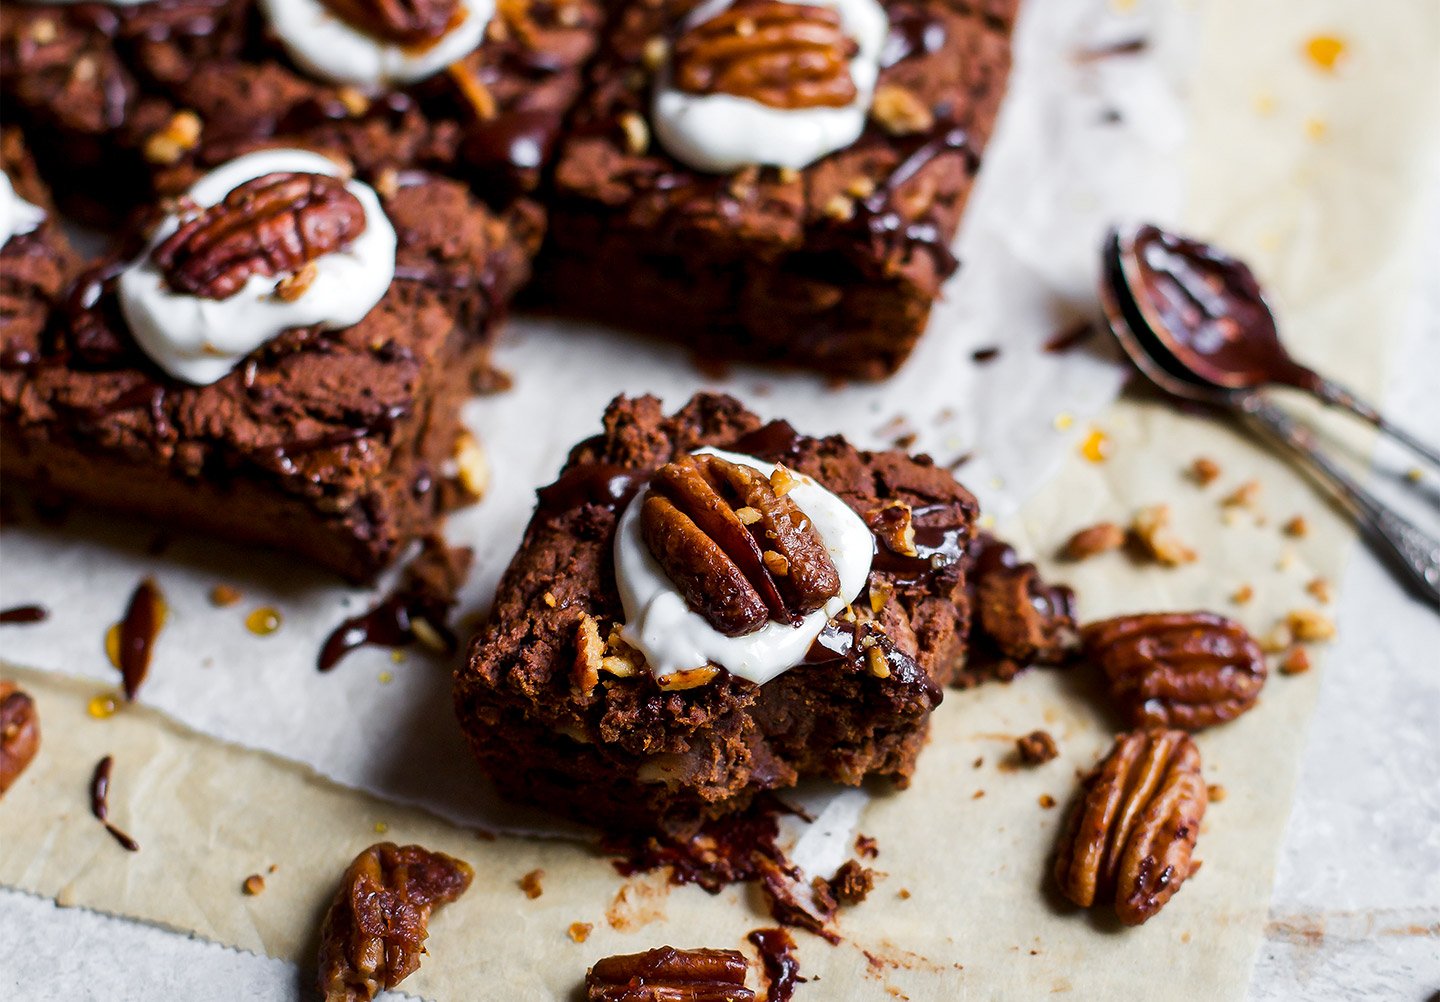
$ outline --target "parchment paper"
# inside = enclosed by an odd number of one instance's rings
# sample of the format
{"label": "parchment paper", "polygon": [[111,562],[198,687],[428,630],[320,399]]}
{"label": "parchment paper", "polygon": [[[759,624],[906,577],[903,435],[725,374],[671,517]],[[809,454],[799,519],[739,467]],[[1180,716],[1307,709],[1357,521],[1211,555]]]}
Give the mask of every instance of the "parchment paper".
{"label": "parchment paper", "polygon": [[[82,714],[95,685],[21,670],[46,722],[46,752],[0,805],[0,882],[302,962],[313,953],[312,930],[344,863],[386,824],[385,838],[421,841],[468,858],[481,874],[474,890],[435,922],[428,961],[406,988],[433,998],[566,998],[588,963],[607,953],[659,945],[729,945],[766,920],[742,892],[667,891],[655,877],[624,881],[588,849],[573,843],[514,838],[483,841],[426,813],[342,789],[290,762],[226,746],[142,706],[97,723]],[[1067,802],[1074,770],[1091,762],[1115,724],[1100,714],[1082,675],[1035,672],[1011,685],[951,696],[935,717],[933,737],[911,791],[871,801],[860,825],[879,839],[885,879],[870,900],[840,921],[846,943],[834,948],[802,936],[801,967],[823,980],[805,990],[814,997],[885,998],[887,986],[913,999],[1025,997],[1068,990],[1084,998],[1135,997],[1161,984],[1175,998],[1234,998],[1242,992],[1268,900],[1273,849],[1286,814],[1297,754],[1318,676],[1275,677],[1256,711],[1201,738],[1208,778],[1229,794],[1209,813],[1199,847],[1206,866],[1158,921],[1124,934],[1052,904],[1041,886],[1060,812],[1037,805],[1042,792]],[[1191,223],[1255,259],[1282,306],[1288,338],[1364,392],[1377,386],[1388,332],[1398,323],[1411,280],[1407,230],[1434,120],[1435,71],[1424,45],[1438,26],[1414,10],[1348,14],[1340,3],[1301,12],[1256,11],[1233,0],[1207,8],[1198,88],[1190,94],[1196,125]],[[1258,630],[1309,599],[1303,585],[1318,573],[1335,579],[1351,534],[1290,471],[1223,429],[1138,399],[1125,399],[1098,420],[1112,442],[1113,459],[1095,466],[1073,459],[1008,528],[1045,555],[1073,529],[1102,517],[1124,520],[1137,505],[1166,500],[1203,560],[1176,572],[1134,567],[1115,557],[1063,570],[1080,588],[1088,617],[1123,609],[1224,604],[1237,583],[1252,582],[1258,597],[1237,613]],[[84,783],[96,758],[117,754],[114,815],[146,848],[126,857],[85,813]],[[1339,79],[1311,77],[1299,54],[1307,31],[1340,28],[1353,39],[1355,59]],[[1061,743],[1063,758],[1038,770],[1017,772],[1000,767],[1015,735],[1046,725]],[[1224,524],[1217,499],[1251,476],[1265,483],[1266,524]],[[415,717],[376,713],[359,729],[384,762],[404,761],[389,739],[417,729]],[[1182,464],[1203,451],[1221,461],[1226,476],[1204,493],[1180,477]],[[1265,122],[1251,123],[1252,87],[1283,78],[1287,99]],[[536,866],[546,870],[544,897],[526,901],[514,880]],[[273,689],[262,713],[279,715],[311,693]],[[1281,537],[1277,525],[1295,512],[1306,515],[1312,530],[1303,541]],[[240,880],[279,864],[259,898],[241,896]],[[1324,113],[1330,142],[1307,139],[1304,117]],[[564,931],[575,920],[596,924],[589,941],[574,945]],[[250,649],[246,659],[285,643],[283,631]],[[836,396],[827,417],[845,417],[849,398]],[[1364,436],[1341,435],[1340,448],[1363,450]],[[1251,168],[1251,161],[1284,166],[1276,177]],[[116,616],[133,577],[115,591]],[[556,453],[578,433],[556,433]],[[5,589],[17,578],[7,551]],[[209,699],[234,693],[216,685]]]}

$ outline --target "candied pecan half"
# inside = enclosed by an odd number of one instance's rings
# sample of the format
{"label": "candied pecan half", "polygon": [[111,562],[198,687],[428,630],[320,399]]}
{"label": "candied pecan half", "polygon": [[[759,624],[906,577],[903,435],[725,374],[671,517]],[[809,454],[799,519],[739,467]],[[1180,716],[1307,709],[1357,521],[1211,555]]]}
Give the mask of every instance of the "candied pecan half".
{"label": "candied pecan half", "polygon": [[1266,661],[1258,643],[1239,623],[1207,611],[1122,616],[1086,625],[1082,632],[1085,654],[1105,673],[1111,699],[1131,726],[1164,726],[1194,731],[1233,719],[1253,706],[1267,677]]}
{"label": "candied pecan half", "polygon": [[174,291],[222,301],[238,292],[252,275],[271,276],[292,274],[321,256],[345,246],[366,229],[364,207],[340,179],[324,174],[275,172],[248,181],[232,190],[222,201],[190,217],[154,249],[151,256]]}
{"label": "candied pecan half", "polygon": [[1065,897],[1083,908],[1112,900],[1118,917],[1126,925],[1140,925],[1160,910],[1194,871],[1190,858],[1207,805],[1207,789],[1202,776],[1199,750],[1186,732],[1175,730],[1143,729],[1120,735],[1109,753],[1084,781],[1084,796],[1071,815],[1058,847],[1054,877]]}
{"label": "candied pecan half", "polygon": [[31,762],[39,750],[40,729],[37,711],[31,697],[8,680],[0,680],[0,795],[4,794]]}
{"label": "candied pecan half", "polygon": [[710,949],[680,950],[667,946],[637,954],[613,956],[599,961],[586,973],[587,1002],[754,1002],[754,993],[745,987],[746,961],[739,951]]}
{"label": "candied pecan half", "polygon": [[657,470],[641,510],[641,531],[647,546],[690,606],[722,633],[737,637],[760,629],[768,619],[795,624],[839,592],[838,572],[810,519],[787,495],[757,470],[710,455],[685,456]]}
{"label": "candied pecan half", "polygon": [[339,19],[373,38],[409,47],[423,47],[428,43],[433,44],[460,22],[464,15],[458,0],[322,0],[323,4]]}
{"label": "candied pecan half", "polygon": [[352,1002],[372,999],[379,990],[393,988],[419,967],[431,910],[456,899],[469,887],[474,872],[466,862],[415,845],[399,846],[385,841],[363,851],[347,869],[322,927],[319,988],[328,1002]]}
{"label": "candied pecan half", "polygon": [[689,29],[675,43],[673,54],[673,77],[680,90],[704,94],[722,92],[748,98],[776,108],[839,107],[854,102],[857,92],[848,63],[858,50],[857,42],[845,34],[839,14],[830,8],[771,0],[741,0],[723,12]]}

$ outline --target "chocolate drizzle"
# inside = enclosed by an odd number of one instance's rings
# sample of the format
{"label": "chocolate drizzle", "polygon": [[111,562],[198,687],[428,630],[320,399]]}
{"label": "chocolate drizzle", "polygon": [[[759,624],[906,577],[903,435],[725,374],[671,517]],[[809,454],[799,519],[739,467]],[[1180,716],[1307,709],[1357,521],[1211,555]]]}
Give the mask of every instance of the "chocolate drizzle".
{"label": "chocolate drizzle", "polygon": [[900,684],[921,686],[935,706],[943,700],[943,691],[916,660],[895,646],[894,641],[873,623],[847,622],[833,618],[825,626],[812,644],[803,663],[807,665],[827,665],[844,664],[852,670],[870,671],[870,651],[879,651],[889,672],[885,680]]}
{"label": "chocolate drizzle", "polygon": [[799,965],[794,953],[796,944],[788,932],[782,928],[753,930],[746,938],[757,948],[768,979],[768,986],[764,1002],[789,1002],[792,998],[796,984],[808,980],[799,976]]}
{"label": "chocolate drizzle", "polygon": [[731,451],[755,456],[771,462],[779,462],[797,457],[804,439],[786,420],[775,420],[738,438],[727,447]]}
{"label": "chocolate drizzle", "polygon": [[91,812],[103,824],[107,832],[127,851],[138,852],[140,848],[139,844],[130,836],[108,821],[108,797],[113,760],[112,756],[107,755],[98,762],[93,772],[90,787]]}
{"label": "chocolate drizzle", "polygon": [[943,49],[947,41],[948,33],[945,23],[938,17],[933,9],[922,5],[906,3],[892,6],[888,11],[890,26],[889,32],[880,54],[880,64],[882,68],[889,68],[916,55],[930,55]]}
{"label": "chocolate drizzle", "polygon": [[916,584],[935,574],[943,573],[961,562],[965,555],[969,539],[968,524],[955,517],[955,507],[948,504],[938,504],[915,508],[911,514],[914,537],[915,556],[896,553],[882,543],[877,546],[871,569],[890,575],[896,584]]}
{"label": "chocolate drizzle", "polygon": [[166,608],[163,596],[152,579],[147,578],[140,583],[132,595],[124,617],[118,625],[117,661],[122,675],[123,689],[127,702],[134,699],[148,672],[154,644],[165,618]]}
{"label": "chocolate drizzle", "polygon": [[14,607],[0,611],[0,625],[22,625],[38,623],[48,618],[48,611],[44,606],[32,604]]}
{"label": "chocolate drizzle", "polygon": [[606,508],[613,512],[622,509],[638,490],[647,474],[620,465],[600,462],[585,462],[573,466],[567,470],[553,483],[537,490],[538,505],[537,514],[549,517],[589,505],[595,505]]}

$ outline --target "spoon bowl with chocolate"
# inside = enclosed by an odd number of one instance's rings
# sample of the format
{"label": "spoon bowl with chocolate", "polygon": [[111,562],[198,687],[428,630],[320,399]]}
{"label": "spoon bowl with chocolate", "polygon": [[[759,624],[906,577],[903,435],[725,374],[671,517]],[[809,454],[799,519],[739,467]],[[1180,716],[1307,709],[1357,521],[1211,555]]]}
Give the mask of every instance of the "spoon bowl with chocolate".
{"label": "spoon bowl with chocolate", "polygon": [[[1169,234],[1149,225],[1126,232],[1112,230],[1104,246],[1099,293],[1108,326],[1139,371],[1169,395],[1233,411],[1263,437],[1295,455],[1356,520],[1369,539],[1418,596],[1440,609],[1440,543],[1381,503],[1318,445],[1313,431],[1267,400],[1258,388],[1273,383],[1302,386],[1325,398],[1325,393],[1305,384],[1309,371],[1291,360],[1279,343],[1273,318],[1249,268],[1205,245]],[[1436,453],[1381,422],[1376,423],[1434,460]],[[1196,358],[1208,360],[1202,368],[1193,364]]]}

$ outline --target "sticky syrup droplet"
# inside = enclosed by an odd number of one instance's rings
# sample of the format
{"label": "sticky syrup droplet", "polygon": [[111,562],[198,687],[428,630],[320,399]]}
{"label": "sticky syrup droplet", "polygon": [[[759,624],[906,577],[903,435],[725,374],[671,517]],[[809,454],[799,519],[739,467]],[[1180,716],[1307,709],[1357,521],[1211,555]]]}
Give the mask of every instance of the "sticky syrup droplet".
{"label": "sticky syrup droplet", "polygon": [[1080,452],[1083,457],[1093,463],[1100,463],[1109,458],[1110,450],[1110,439],[1101,429],[1092,429],[1081,444]]}
{"label": "sticky syrup droplet", "polygon": [[1067,430],[1074,425],[1074,416],[1067,412],[1062,412],[1055,415],[1053,422],[1053,426],[1056,430],[1061,431]]}
{"label": "sticky syrup droplet", "polygon": [[102,693],[94,696],[87,702],[87,714],[94,719],[105,719],[111,716],[117,711],[119,704],[114,694]]}
{"label": "sticky syrup droplet", "polygon": [[117,670],[121,670],[120,657],[121,625],[117,623],[111,625],[106,632],[104,644],[107,657],[112,665]]}
{"label": "sticky syrup droplet", "polygon": [[376,834],[384,834],[389,831],[388,824],[382,821],[374,823],[373,829]]}
{"label": "sticky syrup droplet", "polygon": [[1308,39],[1305,45],[1305,53],[1310,62],[1317,68],[1325,72],[1334,72],[1339,62],[1344,55],[1347,47],[1344,39],[1334,35],[1318,34]]}
{"label": "sticky syrup droplet", "polygon": [[246,628],[253,634],[260,636],[265,636],[273,633],[279,629],[283,621],[283,617],[278,609],[268,606],[257,608],[247,615],[245,622]]}

